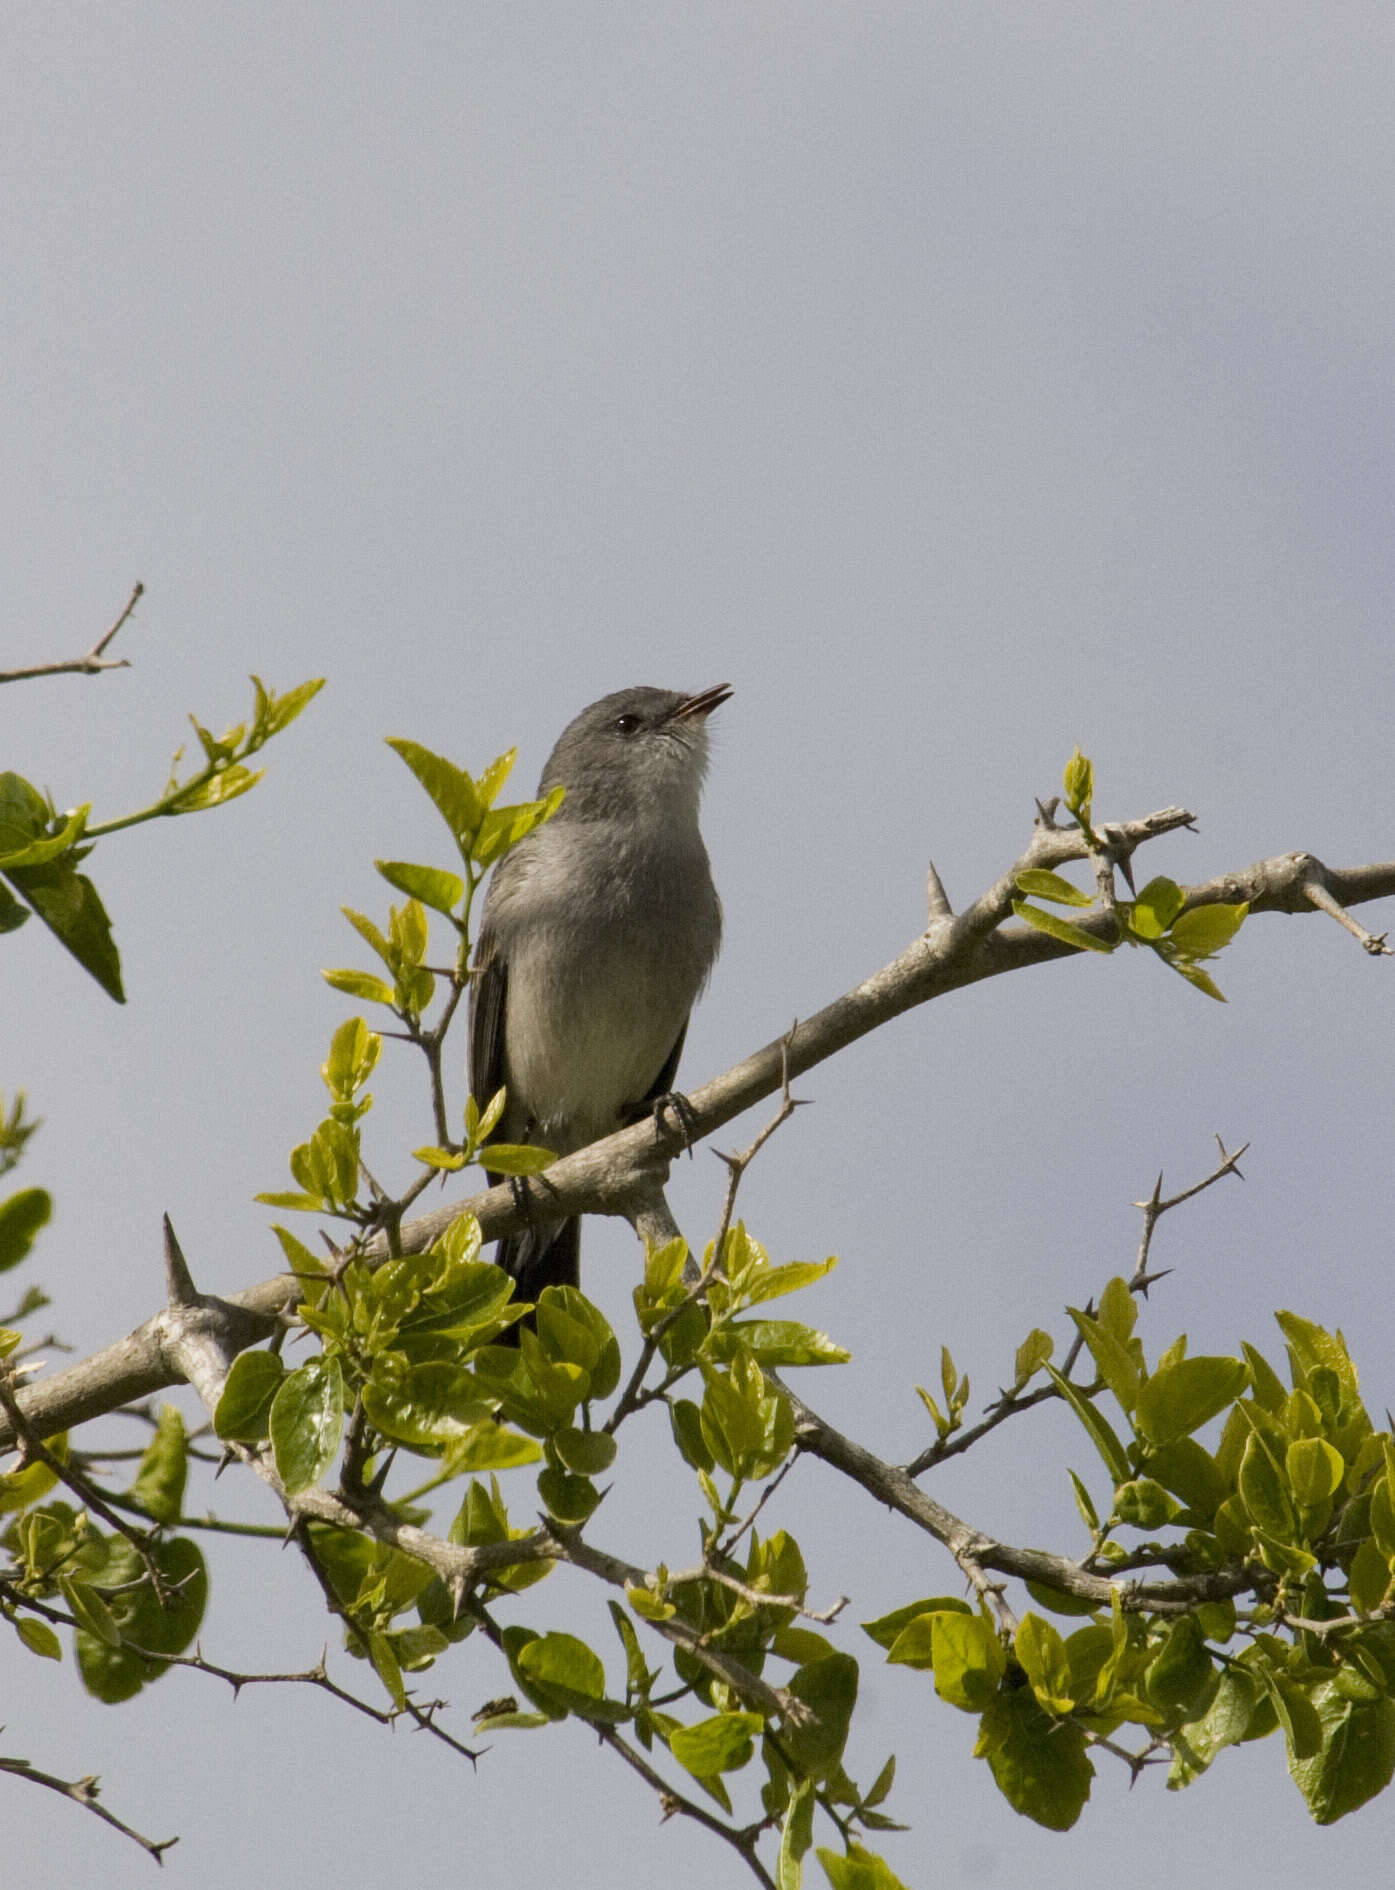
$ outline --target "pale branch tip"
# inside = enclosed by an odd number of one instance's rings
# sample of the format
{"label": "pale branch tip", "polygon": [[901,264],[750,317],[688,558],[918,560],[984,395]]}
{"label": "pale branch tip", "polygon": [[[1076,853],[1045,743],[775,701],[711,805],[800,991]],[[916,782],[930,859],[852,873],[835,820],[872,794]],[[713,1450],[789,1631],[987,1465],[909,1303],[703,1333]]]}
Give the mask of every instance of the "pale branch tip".
{"label": "pale branch tip", "polygon": [[76,658],[0,672],[0,684],[63,674],[96,674],[109,670],[131,666],[128,659],[107,657],[105,651],[130,618],[144,592],[144,583],[137,581],[125,606],[116,620],[85,655]]}

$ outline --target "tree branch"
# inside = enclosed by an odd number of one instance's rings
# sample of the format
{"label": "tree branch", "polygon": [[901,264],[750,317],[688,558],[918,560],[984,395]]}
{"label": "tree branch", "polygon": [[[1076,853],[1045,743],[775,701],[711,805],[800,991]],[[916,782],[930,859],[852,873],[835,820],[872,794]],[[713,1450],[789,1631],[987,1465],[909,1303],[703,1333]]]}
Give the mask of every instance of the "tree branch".
{"label": "tree branch", "polygon": [[106,1809],[98,1800],[99,1781],[91,1776],[72,1781],[39,1771],[25,1759],[0,1757],[0,1771],[42,1786],[80,1805],[135,1842],[159,1863],[163,1863],[163,1853],[179,1842],[177,1838],[159,1841],[147,1838]]}
{"label": "tree branch", "polygon": [[131,666],[126,658],[114,659],[105,656],[105,651],[131,616],[144,591],[144,584],[137,582],[125,607],[113,625],[84,656],[37,666],[0,672],[0,684],[60,674],[96,674],[106,670]]}
{"label": "tree branch", "polygon": [[[1082,954],[1068,945],[1021,923],[1005,923],[1021,871],[1086,859],[1090,848],[1080,831],[1039,823],[1023,856],[960,917],[940,917],[896,959],[822,1010],[689,1095],[688,1134],[644,1120],[553,1164],[544,1189],[534,1189],[528,1212],[539,1222],[591,1212],[624,1215],[652,1232],[664,1222],[658,1208],[671,1159],[687,1141],[705,1137],[794,1079],[907,1010],[992,977]],[[50,1436],[185,1379],[163,1312],[119,1342],[25,1390],[20,1404],[37,1431]],[[1334,870],[1302,851],[1271,858],[1184,889],[1186,907],[1247,900],[1252,913],[1311,914],[1316,886],[1341,908],[1395,895],[1395,861]],[[220,1301],[201,1295],[202,1314],[244,1347],[268,1336],[301,1293],[294,1275],[280,1274]],[[510,1186],[502,1185],[414,1218],[401,1227],[402,1251],[422,1251],[465,1211],[476,1213],[487,1240],[519,1229],[524,1217]],[[1173,808],[1101,830],[1119,859],[1155,837],[1191,823],[1186,810]],[[1112,919],[1096,910],[1075,921],[1099,937],[1111,936]],[[14,1427],[0,1419],[0,1451],[14,1447]],[[370,1256],[387,1245],[380,1239],[367,1247]]]}

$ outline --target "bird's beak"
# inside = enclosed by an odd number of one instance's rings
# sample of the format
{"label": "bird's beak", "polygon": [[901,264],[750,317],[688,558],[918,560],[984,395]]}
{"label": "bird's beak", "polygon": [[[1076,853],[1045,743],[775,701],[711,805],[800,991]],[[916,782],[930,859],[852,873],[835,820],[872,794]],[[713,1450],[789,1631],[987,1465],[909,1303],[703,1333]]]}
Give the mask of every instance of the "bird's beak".
{"label": "bird's beak", "polygon": [[730,698],[734,691],[730,685],[723,684],[714,686],[684,698],[671,712],[669,721],[703,720],[714,710]]}

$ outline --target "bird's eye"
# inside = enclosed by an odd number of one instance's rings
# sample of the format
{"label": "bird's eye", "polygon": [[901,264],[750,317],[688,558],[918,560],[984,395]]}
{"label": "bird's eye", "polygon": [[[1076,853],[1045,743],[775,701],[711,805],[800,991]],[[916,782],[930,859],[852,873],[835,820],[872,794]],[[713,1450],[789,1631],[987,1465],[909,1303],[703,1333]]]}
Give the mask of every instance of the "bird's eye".
{"label": "bird's eye", "polygon": [[616,717],[614,724],[615,731],[625,737],[631,736],[637,732],[641,726],[641,718],[637,715],[630,713],[624,713]]}

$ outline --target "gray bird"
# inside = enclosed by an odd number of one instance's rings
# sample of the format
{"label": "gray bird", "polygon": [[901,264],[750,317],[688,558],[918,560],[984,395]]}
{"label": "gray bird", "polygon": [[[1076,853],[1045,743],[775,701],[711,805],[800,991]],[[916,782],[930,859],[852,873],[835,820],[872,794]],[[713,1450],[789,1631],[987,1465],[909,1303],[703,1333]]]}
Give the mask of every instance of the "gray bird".
{"label": "gray bird", "polygon": [[[700,791],[708,760],[707,716],[733,693],[720,684],[695,694],[639,686],[590,704],[563,732],[541,775],[539,797],[561,784],[567,792],[557,815],[525,838],[496,868],[485,901],[470,998],[470,1084],[481,1108],[503,1084],[508,1101],[495,1138],[509,1143],[534,1142],[564,1156],[642,1117],[672,1090],[691,1008],[710,973],[721,939],[721,909],[698,824]],[[498,1242],[495,1258],[515,1279],[520,1297],[534,1302],[545,1285],[579,1283],[579,1219],[526,1228]]]}

